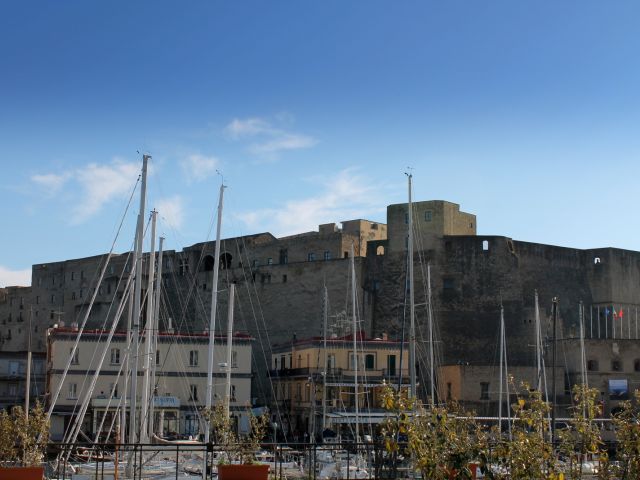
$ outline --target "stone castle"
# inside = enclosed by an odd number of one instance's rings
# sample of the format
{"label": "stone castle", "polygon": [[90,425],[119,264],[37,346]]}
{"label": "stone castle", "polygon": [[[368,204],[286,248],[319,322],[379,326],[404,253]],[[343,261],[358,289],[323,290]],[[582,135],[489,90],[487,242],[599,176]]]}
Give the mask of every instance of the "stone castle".
{"label": "stone castle", "polygon": [[[640,377],[637,312],[640,301],[640,252],[603,248],[583,250],[518,241],[502,236],[478,236],[475,215],[461,211],[457,204],[437,200],[414,203],[416,312],[418,325],[420,379],[426,385],[426,321],[427,264],[430,274],[438,365],[491,366],[496,364],[500,306],[504,306],[509,364],[517,368],[534,366],[534,295],[537,290],[544,332],[550,337],[551,298],[559,297],[559,334],[565,353],[561,357],[568,372],[564,392],[580,376],[574,360],[580,321],[579,304],[584,306],[583,316],[589,347],[588,357],[599,367],[592,372],[604,393],[609,378],[626,378],[630,388],[637,388]],[[255,336],[254,397],[265,402],[271,395],[264,383],[273,344],[289,341],[293,336],[321,335],[323,288],[328,288],[329,314],[333,323],[350,316],[348,274],[352,247],[357,280],[358,317],[368,334],[401,337],[406,310],[408,204],[388,205],[386,224],[361,219],[321,225],[317,231],[278,238],[268,232],[221,240],[218,325],[226,326],[226,284],[236,283],[236,328]],[[107,255],[33,265],[32,286],[0,288],[0,351],[5,352],[26,352],[30,324],[33,350],[44,353],[46,329],[54,324],[70,326],[80,322],[97,287],[97,294],[87,327],[100,328],[113,316],[124,287],[123,276],[131,269],[129,253],[113,256],[101,286],[96,282]],[[160,324],[179,331],[201,332],[208,328],[215,242],[198,243],[179,251],[165,251],[162,277],[164,306]]]}

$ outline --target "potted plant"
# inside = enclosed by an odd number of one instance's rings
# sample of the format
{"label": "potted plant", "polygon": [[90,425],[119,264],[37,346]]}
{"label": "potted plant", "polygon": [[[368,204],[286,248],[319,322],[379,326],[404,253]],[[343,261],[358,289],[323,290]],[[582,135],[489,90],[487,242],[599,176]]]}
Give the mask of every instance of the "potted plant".
{"label": "potted plant", "polygon": [[0,480],[42,480],[44,475],[44,468],[42,464],[49,434],[49,426],[44,408],[37,402],[35,407],[30,411],[28,419],[22,407],[14,407],[9,414],[5,411],[0,412]]}
{"label": "potted plant", "polygon": [[238,436],[234,430],[231,419],[221,404],[203,412],[203,416],[208,419],[213,432],[214,444],[223,452],[217,466],[219,480],[244,480],[248,479],[267,480],[270,466],[257,463],[255,459],[255,453],[259,450],[261,442],[267,432],[268,420],[267,415],[255,416],[250,413],[250,432],[244,436]]}

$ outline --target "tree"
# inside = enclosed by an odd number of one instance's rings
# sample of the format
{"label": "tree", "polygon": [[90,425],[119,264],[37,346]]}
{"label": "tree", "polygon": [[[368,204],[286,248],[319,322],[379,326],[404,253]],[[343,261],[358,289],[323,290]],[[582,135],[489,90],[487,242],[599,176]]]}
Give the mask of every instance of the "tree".
{"label": "tree", "polygon": [[640,478],[640,390],[634,391],[635,405],[629,400],[622,402],[621,411],[613,417],[613,422],[616,429],[617,442],[617,456],[621,463],[618,474],[621,479],[635,479]]}

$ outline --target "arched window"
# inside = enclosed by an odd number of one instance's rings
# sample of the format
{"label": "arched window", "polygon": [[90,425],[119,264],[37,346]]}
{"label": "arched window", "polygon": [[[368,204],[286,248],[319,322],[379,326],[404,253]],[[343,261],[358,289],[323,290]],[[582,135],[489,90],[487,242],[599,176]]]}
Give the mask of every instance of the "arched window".
{"label": "arched window", "polygon": [[378,246],[376,252],[377,255],[384,255],[384,247],[382,246]]}
{"label": "arched window", "polygon": [[232,264],[232,256],[230,253],[226,252],[221,255],[220,260],[220,269],[224,270],[226,269],[230,269]]}
{"label": "arched window", "polygon": [[203,266],[203,271],[212,271],[214,268],[214,257],[210,255],[208,255],[204,257]]}

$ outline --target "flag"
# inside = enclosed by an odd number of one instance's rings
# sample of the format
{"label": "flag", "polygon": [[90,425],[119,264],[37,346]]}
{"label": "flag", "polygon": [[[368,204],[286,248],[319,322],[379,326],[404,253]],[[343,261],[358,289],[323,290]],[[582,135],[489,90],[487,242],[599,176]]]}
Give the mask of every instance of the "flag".
{"label": "flag", "polygon": [[605,317],[606,318],[608,318],[608,316],[610,312],[610,311],[607,306],[604,311]]}
{"label": "flag", "polygon": [[621,310],[618,313],[618,318],[622,320],[623,318],[624,313],[623,309],[619,309]]}

